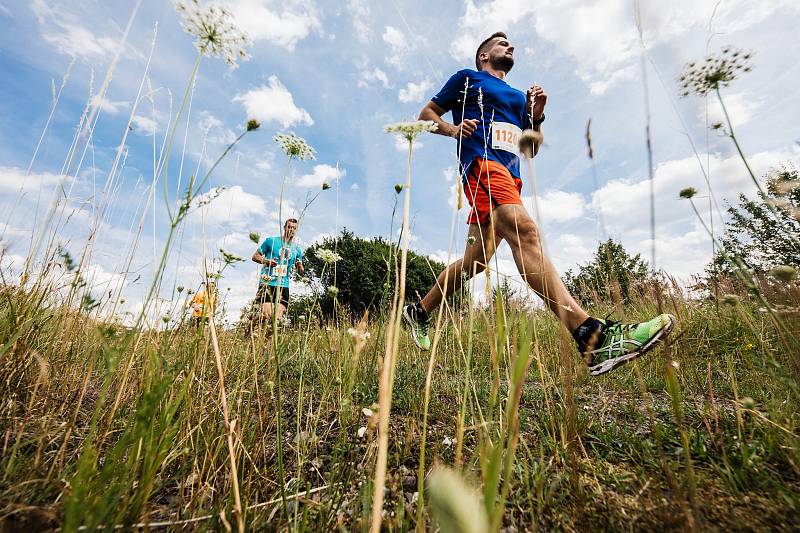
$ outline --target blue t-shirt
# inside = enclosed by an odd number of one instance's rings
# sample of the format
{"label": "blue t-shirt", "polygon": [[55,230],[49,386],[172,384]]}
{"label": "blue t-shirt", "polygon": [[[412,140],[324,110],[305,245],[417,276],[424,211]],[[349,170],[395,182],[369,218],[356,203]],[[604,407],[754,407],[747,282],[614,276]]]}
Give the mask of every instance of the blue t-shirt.
{"label": "blue t-shirt", "polygon": [[299,246],[293,243],[285,243],[280,235],[279,236],[267,237],[259,246],[258,251],[268,260],[273,260],[277,262],[277,265],[273,267],[263,264],[260,275],[260,284],[266,284],[270,286],[274,286],[289,287],[289,280],[295,261],[302,261],[302,251]]}
{"label": "blue t-shirt", "polygon": [[[513,176],[520,178],[518,148],[519,134],[523,130],[532,128],[530,117],[526,109],[526,94],[487,72],[464,69],[454,74],[431,100],[446,111],[452,111],[453,122],[456,126],[464,119],[477,119],[479,122],[475,131],[470,137],[461,140],[461,151],[460,158],[462,179],[466,179],[467,172],[472,161],[477,157],[493,160],[507,167]],[[482,99],[482,109],[478,99]]]}

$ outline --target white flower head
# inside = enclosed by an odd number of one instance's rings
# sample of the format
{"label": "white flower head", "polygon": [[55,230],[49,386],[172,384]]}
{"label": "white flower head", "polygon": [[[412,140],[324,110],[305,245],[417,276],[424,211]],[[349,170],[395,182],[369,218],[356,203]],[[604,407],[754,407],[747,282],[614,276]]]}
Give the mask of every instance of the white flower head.
{"label": "white flower head", "polygon": [[368,407],[364,407],[363,409],[362,407],[362,413],[365,417],[369,418],[373,416],[374,415],[373,411],[369,408]]}
{"label": "white flower head", "polygon": [[199,0],[192,0],[188,1],[178,0],[175,3],[176,10],[184,16],[182,25],[185,31],[196,38],[195,45],[203,55],[220,58],[233,68],[237,68],[237,61],[250,59],[245,49],[252,44],[250,38],[236,25],[230,12],[225,6],[214,4],[201,4]]}
{"label": "white flower head", "polygon": [[352,327],[347,330],[348,334],[359,344],[366,342],[370,337],[370,333],[366,331],[361,331]]}
{"label": "white flower head", "polygon": [[363,438],[366,433],[367,429],[365,426],[363,426],[358,429],[357,434],[359,438]]}
{"label": "white flower head", "polygon": [[433,121],[427,120],[416,120],[418,121],[402,122],[386,125],[384,129],[386,133],[396,133],[410,142],[411,142],[419,135],[424,132],[434,132],[439,128]]}
{"label": "white flower head", "polygon": [[303,138],[296,136],[292,131],[288,134],[284,134],[280,133],[275,135],[274,140],[280,145],[281,149],[290,159],[307,160],[311,160],[315,159],[315,150]]}
{"label": "white flower head", "polygon": [[316,250],[315,255],[320,259],[327,264],[332,264],[337,262],[343,258],[340,255],[330,250],[324,248]]}
{"label": "white flower head", "polygon": [[447,436],[445,436],[442,442],[443,445],[448,447],[453,445],[454,440]]}

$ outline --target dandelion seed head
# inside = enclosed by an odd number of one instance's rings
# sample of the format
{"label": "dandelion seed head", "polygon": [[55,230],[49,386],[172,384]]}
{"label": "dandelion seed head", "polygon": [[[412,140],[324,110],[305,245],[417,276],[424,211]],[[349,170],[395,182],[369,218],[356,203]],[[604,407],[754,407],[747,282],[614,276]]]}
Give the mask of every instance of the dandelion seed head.
{"label": "dandelion seed head", "polygon": [[189,34],[196,38],[195,45],[203,55],[222,59],[233,68],[237,68],[239,60],[246,61],[250,57],[245,49],[252,44],[250,38],[235,23],[232,15],[226,7],[215,3],[201,4],[199,0],[179,0],[174,2],[175,8],[183,17],[182,28]]}
{"label": "dandelion seed head", "polygon": [[411,142],[423,132],[434,132],[439,128],[433,121],[427,120],[416,120],[418,121],[404,122],[400,122],[386,125],[384,129],[386,133],[394,133],[399,135],[408,141]]}
{"label": "dandelion seed head", "polygon": [[315,159],[315,150],[309,145],[305,139],[297,136],[292,132],[285,134],[280,133],[275,135],[274,139],[279,145],[284,154],[291,159],[306,160],[311,160]]}

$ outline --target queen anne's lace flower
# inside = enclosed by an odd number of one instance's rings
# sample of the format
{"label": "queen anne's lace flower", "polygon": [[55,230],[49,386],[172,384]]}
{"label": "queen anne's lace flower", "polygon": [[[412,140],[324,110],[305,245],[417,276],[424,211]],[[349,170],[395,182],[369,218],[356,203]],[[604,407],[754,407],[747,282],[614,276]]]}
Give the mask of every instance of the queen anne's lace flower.
{"label": "queen anne's lace flower", "polygon": [[683,74],[678,78],[682,85],[682,96],[687,96],[693,93],[704,96],[711,92],[727,86],[737,77],[740,72],[749,72],[752,68],[750,61],[753,53],[729,47],[724,47],[719,55],[709,55],[702,61],[688,63]]}
{"label": "queen anne's lace flower", "polygon": [[327,264],[332,264],[337,262],[343,258],[340,255],[330,250],[326,249],[319,249],[314,253],[317,257]]}
{"label": "queen anne's lace flower", "polygon": [[249,37],[235,23],[232,15],[225,6],[214,4],[208,4],[202,5],[199,0],[186,1],[180,0],[175,2],[176,10],[183,15],[183,27],[186,32],[196,38],[195,45],[202,54],[223,59],[226,63],[235,68],[238,60],[248,60],[249,56],[245,49],[251,45]]}
{"label": "queen anne's lace flower", "polygon": [[293,133],[285,134],[280,133],[274,136],[274,140],[280,145],[281,149],[290,159],[307,160],[311,160],[315,159],[315,150],[302,138],[297,136]]}
{"label": "queen anne's lace flower", "polygon": [[439,128],[433,121],[425,120],[416,120],[418,121],[406,122],[402,122],[386,125],[385,130],[386,133],[395,133],[401,136],[410,142],[411,142],[419,135],[424,132],[434,132]]}

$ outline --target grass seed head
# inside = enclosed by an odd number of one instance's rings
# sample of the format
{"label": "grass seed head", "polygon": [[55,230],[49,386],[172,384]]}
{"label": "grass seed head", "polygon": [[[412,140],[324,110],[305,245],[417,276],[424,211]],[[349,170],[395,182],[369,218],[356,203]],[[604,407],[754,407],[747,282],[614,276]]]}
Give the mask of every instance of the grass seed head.
{"label": "grass seed head", "polygon": [[690,199],[696,195],[698,191],[693,187],[689,187],[682,189],[679,194],[680,198]]}
{"label": "grass seed head", "polygon": [[778,265],[771,269],[769,274],[778,280],[788,283],[792,281],[795,277],[797,273],[797,269],[789,265]]}
{"label": "grass seed head", "polygon": [[258,244],[260,240],[260,234],[254,231],[249,233],[249,239],[254,243]]}
{"label": "grass seed head", "polygon": [[247,121],[246,128],[247,132],[252,131],[259,129],[261,125],[259,121],[255,119],[251,119]]}

